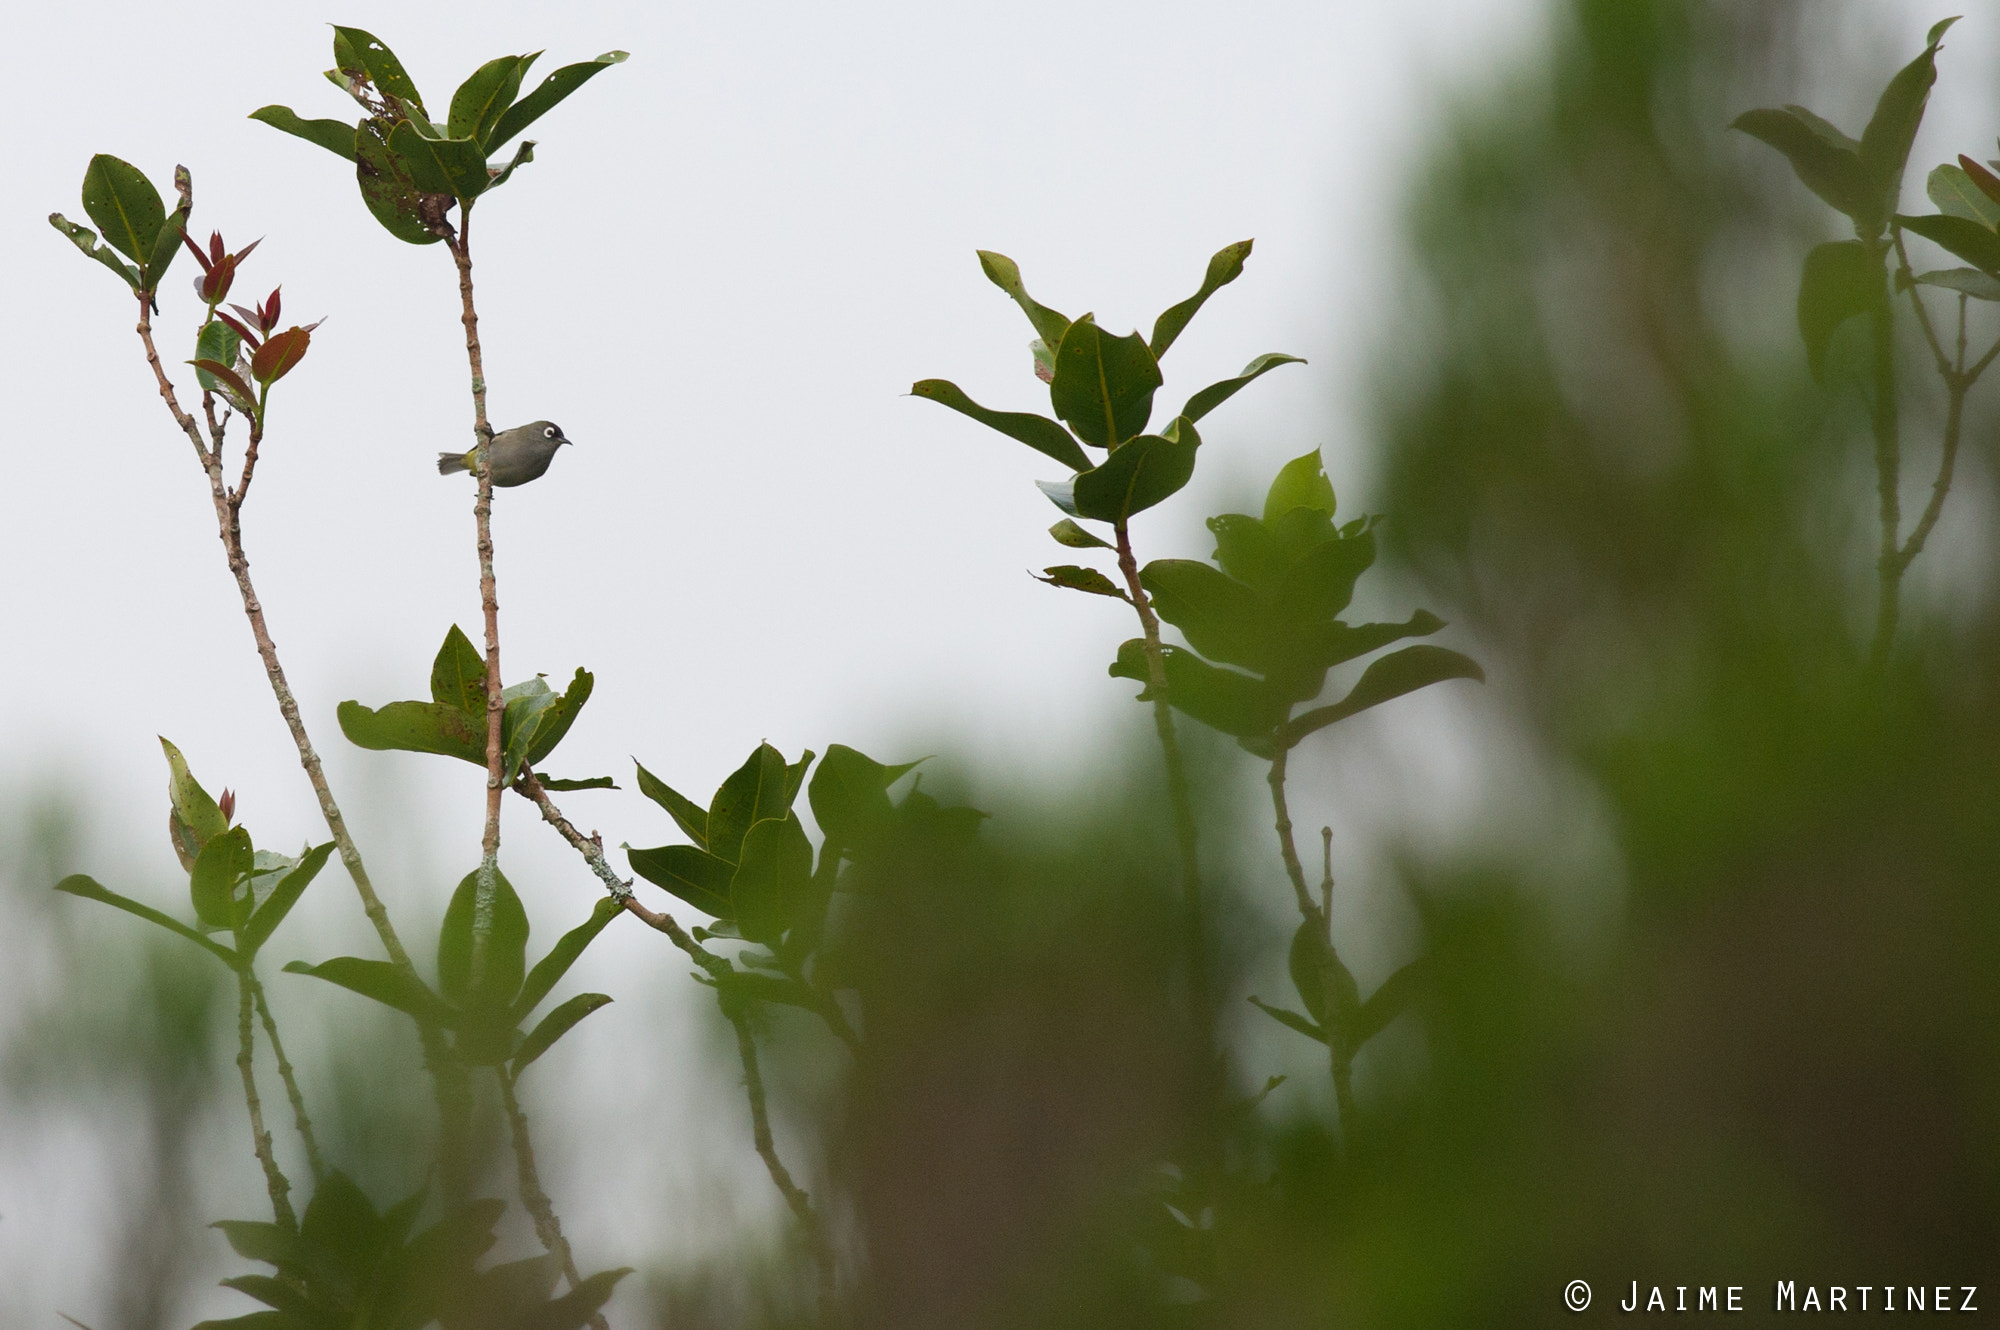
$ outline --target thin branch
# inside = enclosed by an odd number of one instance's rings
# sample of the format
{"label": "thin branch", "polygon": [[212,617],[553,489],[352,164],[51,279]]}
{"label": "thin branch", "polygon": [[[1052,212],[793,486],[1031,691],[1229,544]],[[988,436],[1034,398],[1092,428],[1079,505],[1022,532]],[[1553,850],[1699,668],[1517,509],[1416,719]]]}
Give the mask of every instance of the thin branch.
{"label": "thin branch", "polygon": [[253,972],[249,974],[249,982],[257,1013],[274,1052],[277,1068],[294,1114],[295,1126],[302,1140],[310,1169],[316,1184],[326,1176],[326,1170],[294,1071],[285,1054],[275,1021],[270,1011],[262,985]]}
{"label": "thin branch", "polygon": [[1963,375],[1968,387],[1981,376],[2000,354],[2000,339],[1996,341],[1969,370],[1965,371]]}
{"label": "thin branch", "polygon": [[[214,449],[204,448],[198,423],[179,406],[172,384],[163,371],[153,338],[146,298],[142,295],[137,330],[165,406],[194,447],[208,480],[219,533],[268,681],[341,858],[367,914],[393,965],[412,978],[416,972],[372,883],[328,783],[269,634],[244,551],[238,510],[232,505],[221,467],[220,432]],[[442,1127],[441,1153],[447,1190],[464,1182],[467,1170],[462,1144],[471,1109],[470,1090],[462,1070],[435,1025],[420,1020],[418,1027],[427,1066],[432,1072]]]}
{"label": "thin branch", "polygon": [[264,1128],[260,1101],[254,1076],[253,995],[247,970],[239,968],[237,972],[239,992],[239,1050],[236,1060],[241,1078],[253,1136],[253,1147],[264,1173],[276,1220],[281,1227],[296,1233],[299,1223],[289,1200],[290,1183],[275,1160],[270,1133]]}
{"label": "thin branch", "polygon": [[1963,410],[1968,388],[1963,381],[1954,381],[1949,388],[1947,417],[1942,445],[1939,470],[1932,488],[1932,494],[1912,533],[1897,555],[1898,577],[1920,553],[1939,518],[1947,494],[1952,483],[1960,441]]}
{"label": "thin branch", "polygon": [[492,928],[500,834],[500,810],[504,792],[504,762],[503,739],[504,702],[500,655],[497,584],[493,565],[491,431],[486,409],[486,385],[474,295],[468,213],[462,215],[458,236],[445,239],[456,263],[474,409],[476,495],[474,510],[485,640],[485,688],[487,697],[486,798],[481,860],[478,871],[473,924],[472,974],[475,984],[484,969],[486,946]]}
{"label": "thin branch", "polygon": [[[569,1244],[562,1231],[551,1201],[541,1185],[526,1120],[517,1100],[513,1077],[502,1063],[494,1068],[505,1112],[509,1122],[521,1199],[546,1250],[556,1258],[570,1287],[576,1289],[582,1283]],[[596,1330],[609,1330],[604,1316],[599,1312],[592,1314],[589,1324]]]}
{"label": "thin branch", "polygon": [[[1892,223],[1890,233],[1898,263],[1897,284],[1902,286],[1909,295],[1925,339],[1934,357],[1940,375],[1949,381],[1953,374],[1952,363],[1947,357],[1930,319],[1928,311],[1921,299],[1907,255],[1900,226]],[[1959,365],[1963,366],[1963,295],[1961,295],[1960,350]]]}
{"label": "thin branch", "polygon": [[545,821],[579,852],[593,871],[605,884],[609,895],[625,910],[656,930],[663,933],[711,977],[726,976],[734,971],[728,961],[703,947],[690,936],[671,915],[652,911],[642,904],[633,893],[631,882],[619,877],[604,856],[601,838],[594,833],[587,838],[563,815],[533,771],[524,771],[516,786],[519,792],[536,803]]}
{"label": "thin branch", "polygon": [[1276,819],[1275,826],[1282,858],[1288,877],[1294,889],[1301,916],[1310,919],[1317,913],[1306,882],[1303,868],[1295,847],[1293,823],[1290,818],[1286,793],[1286,777],[1290,749],[1280,746],[1271,762],[1268,777]]}
{"label": "thin branch", "polygon": [[1334,886],[1334,880],[1331,862],[1331,849],[1333,834],[1330,826],[1322,826],[1323,874],[1321,886],[1321,911],[1326,929],[1326,939],[1331,945],[1331,898]]}
{"label": "thin branch", "polygon": [[818,1279],[818,1307],[821,1327],[829,1328],[834,1324],[836,1281],[835,1259],[821,1216],[813,1210],[808,1194],[798,1187],[778,1156],[769,1123],[765,1091],[747,1012],[739,1005],[725,999],[723,1009],[735,1030],[751,1111],[755,1146],[772,1180],[800,1224],[813,1253]]}
{"label": "thin branch", "polygon": [[1142,582],[1125,521],[1115,524],[1116,550],[1130,600],[1141,623],[1148,666],[1148,690],[1153,701],[1155,725],[1163,754],[1182,869],[1191,1016],[1205,1044],[1213,1027],[1212,1001],[1208,985],[1206,944],[1196,822],[1185,764],[1178,742],[1167,689],[1159,622]]}
{"label": "thin branch", "polygon": [[1345,968],[1333,946],[1330,921],[1331,871],[1331,830],[1322,830],[1326,865],[1322,888],[1322,904],[1313,901],[1296,848],[1286,792],[1286,777],[1290,748],[1278,746],[1268,776],[1276,819],[1275,824],[1282,858],[1294,891],[1302,923],[1319,934],[1325,946],[1326,963],[1320,967],[1322,1002],[1328,1018],[1324,1023],[1329,1053],[1329,1065],[1342,1130],[1351,1137],[1356,1116],[1351,1089],[1351,1063],[1355,1049],[1345,1012],[1345,986],[1340,983],[1340,973]]}

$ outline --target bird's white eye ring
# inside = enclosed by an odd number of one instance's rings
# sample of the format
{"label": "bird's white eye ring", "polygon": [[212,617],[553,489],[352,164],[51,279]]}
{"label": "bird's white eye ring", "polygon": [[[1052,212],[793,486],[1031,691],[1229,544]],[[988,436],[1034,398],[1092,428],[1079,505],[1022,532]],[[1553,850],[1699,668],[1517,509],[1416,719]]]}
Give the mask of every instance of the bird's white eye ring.
{"label": "bird's white eye ring", "polygon": [[553,426],[545,427],[544,434],[545,438],[551,438],[556,437],[558,431]]}

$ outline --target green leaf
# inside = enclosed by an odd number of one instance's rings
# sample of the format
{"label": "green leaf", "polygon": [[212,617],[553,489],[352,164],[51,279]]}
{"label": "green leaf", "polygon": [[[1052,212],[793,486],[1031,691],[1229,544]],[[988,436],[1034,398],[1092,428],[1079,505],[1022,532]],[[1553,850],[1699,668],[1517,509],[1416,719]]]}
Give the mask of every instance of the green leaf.
{"label": "green leaf", "polygon": [[980,250],[977,254],[983,271],[988,279],[1014,299],[1029,319],[1040,339],[1049,347],[1058,347],[1070,326],[1069,320],[1063,315],[1036,302],[1027,293],[1016,264],[1009,258],[996,252]]}
{"label": "green leaf", "polygon": [[613,1000],[609,996],[599,993],[583,993],[566,1000],[548,1013],[523,1040],[511,1063],[511,1075],[518,1077],[521,1071],[538,1059],[554,1042],[585,1017]]}
{"label": "green leaf", "polygon": [[[291,1284],[273,1276],[247,1275],[220,1280],[219,1285],[244,1293],[289,1316],[309,1319],[315,1311],[308,1297]],[[282,1316],[278,1321],[269,1323],[274,1326],[290,1325]]]}
{"label": "green leaf", "polygon": [[440,992],[446,1000],[464,1009],[504,1010],[510,1006],[523,985],[529,923],[519,897],[502,872],[494,869],[490,928],[485,942],[483,971],[474,974],[475,933],[480,871],[467,874],[456,889],[446,911],[438,942],[437,963]]}
{"label": "green leaf", "polygon": [[[1326,942],[1319,919],[1304,919],[1295,931],[1288,953],[1288,971],[1301,1000],[1313,1018],[1328,1035],[1342,1034],[1351,1039],[1359,1004],[1355,984],[1351,974]],[[1347,1046],[1350,1052],[1356,1045],[1351,1042]]]}
{"label": "green leaf", "polygon": [[247,894],[238,890],[254,866],[255,853],[248,830],[240,825],[210,839],[198,854],[191,874],[190,893],[197,917],[211,928],[227,930],[247,922],[249,907]]}
{"label": "green leaf", "polygon": [[[1263,680],[1212,665],[1195,654],[1168,646],[1161,647],[1169,703],[1195,720],[1238,738],[1261,738],[1269,735],[1285,718],[1290,703]],[[1140,700],[1152,697],[1144,641],[1134,638],[1122,644],[1109,674],[1147,684]]]}
{"label": "green leaf", "polygon": [[1829,145],[1839,150],[1859,154],[1860,142],[1802,105],[1788,104],[1782,109],[1803,123]]}
{"label": "green leaf", "polygon": [[88,876],[77,874],[66,877],[55,886],[56,891],[107,904],[153,923],[200,946],[233,968],[239,963],[236,953],[185,924],[157,910],[107,889]]}
{"label": "green leaf", "polygon": [[484,714],[475,718],[456,705],[410,701],[392,702],[375,711],[351,699],[338,704],[337,717],[342,733],[359,748],[381,751],[395,750],[437,754],[455,757],[483,768],[486,764],[486,728]]}
{"label": "green leaf", "polygon": [[502,116],[516,99],[526,69],[538,57],[532,54],[524,56],[503,56],[490,61],[480,67],[457,89],[451,101],[448,119],[448,133],[452,139],[468,139],[484,147]]}
{"label": "green leaf", "polygon": [[787,765],[784,784],[783,803],[787,810],[791,809],[795,803],[797,795],[804,782],[806,772],[810,768],[815,755],[813,750],[805,749],[799,759]]}
{"label": "green leaf", "polygon": [[652,849],[625,848],[630,866],[635,873],[716,919],[729,921],[733,916],[729,894],[730,882],[735,870],[735,864],[693,846],[671,845]]}
{"label": "green leaf", "polygon": [[1944,213],[1974,222],[1990,230],[2000,229],[2000,205],[1975,183],[1966,170],[1959,166],[1946,164],[1936,167],[1927,178],[1926,192],[1931,201]]}
{"label": "green leaf", "polygon": [[564,934],[550,951],[527,974],[513,1008],[513,1018],[516,1023],[527,1016],[547,995],[588,946],[622,910],[618,902],[607,896],[597,901],[588,920]]}
{"label": "green leaf", "polygon": [[699,847],[706,851],[708,843],[708,812],[655,777],[635,760],[640,791],[668,812],[678,826]]}
{"label": "green leaf", "polygon": [[1870,234],[1878,234],[1888,218],[1858,151],[1842,149],[1824,139],[1815,127],[1788,110],[1765,108],[1744,113],[1730,127],[1749,134],[1785,154],[1802,182],[1826,202],[1854,220],[1858,228]]}
{"label": "green leaf", "polygon": [[1075,500],[1074,488],[1074,479],[1057,482],[1036,481],[1036,486],[1062,511],[1074,515],[1078,513]]}
{"label": "green leaf", "polygon": [[362,29],[335,25],[335,60],[344,73],[364,75],[381,93],[407,103],[420,114],[425,114],[420,94],[394,53],[376,37]]}
{"label": "green leaf", "polygon": [[203,326],[197,340],[196,359],[198,383],[204,391],[216,391],[222,381],[214,374],[198,367],[204,359],[224,366],[234,366],[243,340],[230,326],[216,318]]}
{"label": "green leaf", "polygon": [[1166,499],[1184,487],[1192,475],[1200,439],[1192,424],[1179,418],[1162,435],[1141,435],[1122,444],[1099,467],[1076,476],[1072,493],[1076,516],[1118,524]]}
{"label": "green leaf", "polygon": [[328,119],[304,120],[287,107],[270,104],[250,114],[250,118],[320,146],[350,162],[356,161],[356,131],[353,125],[340,121]]}
{"label": "green leaf", "polygon": [[367,1195],[344,1174],[335,1170],[319,1181],[299,1222],[299,1241],[303,1258],[300,1263],[331,1282],[358,1283],[372,1275],[387,1244],[382,1219]]}
{"label": "green leaf", "polygon": [[1286,724],[1280,738],[1282,746],[1291,747],[1309,734],[1379,704],[1441,681],[1463,678],[1484,682],[1484,673],[1476,663],[1461,654],[1445,648],[1419,644],[1394,652],[1371,663],[1355,686],[1340,702],[1308,712]]}
{"label": "green leaf", "polygon": [[595,676],[579,668],[566,691],[557,695],[539,678],[507,690],[508,699],[503,720],[503,739],[507,755],[506,777],[509,782],[522,765],[533,766],[551,753],[567,733],[592,690]]}
{"label": "green leaf", "polygon": [[[1295,647],[1294,667],[1312,672],[1323,681],[1324,672],[1334,666],[1374,651],[1391,642],[1413,636],[1426,636],[1441,629],[1445,623],[1432,613],[1419,610],[1403,623],[1374,623],[1351,625],[1337,621],[1314,626],[1300,631]],[[1316,696],[1319,690],[1317,685],[1307,697]]]}
{"label": "green leaf", "polygon": [[489,192],[505,184],[519,167],[534,160],[535,140],[524,140],[519,146],[511,160],[493,176],[487,187]]}
{"label": "green leaf", "polygon": [[1907,159],[1936,78],[1935,60],[1940,40],[1956,18],[1941,21],[1931,29],[1927,48],[1895,75],[1884,90],[1859,144],[1859,158],[1877,192],[1879,210],[1884,217],[1895,212]]}
{"label": "green leaf", "polygon": [[[1224,248],[1211,257],[1200,289],[1191,297],[1176,304],[1160,315],[1155,324],[1148,348],[1156,360],[1163,357],[1181,332],[1212,294],[1241,274],[1244,262],[1251,252],[1254,242],[1247,239]],[[1183,411],[1191,419],[1199,419],[1198,415]]]}
{"label": "green leaf", "polygon": [[1356,581],[1375,562],[1376,544],[1372,531],[1365,528],[1353,536],[1328,540],[1311,547],[1279,577],[1272,599],[1280,615],[1293,621],[1318,621],[1337,615],[1349,605]]}
{"label": "green leaf", "polygon": [[537,779],[545,790],[556,792],[596,789],[619,789],[613,778],[608,776],[592,778],[572,779],[560,779],[537,775]]}
{"label": "green leaf", "polygon": [[135,291],[139,288],[140,274],[137,268],[120,260],[109,247],[100,245],[96,233],[88,228],[71,222],[59,213],[50,213],[49,218],[51,225],[72,242],[85,256],[102,264],[125,280]]}
{"label": "green leaf", "polygon": [[1320,453],[1315,450],[1288,462],[1282,467],[1268,490],[1262,520],[1269,525],[1296,508],[1307,508],[1331,518],[1336,510],[1335,492],[1324,472]]}
{"label": "green leaf", "polygon": [[173,744],[161,737],[160,742],[170,765],[169,795],[174,811],[193,834],[196,851],[227,829],[227,824],[218,806],[193,776],[183,756]]}
{"label": "green leaf", "polygon": [[1823,382],[1827,347],[1836,329],[1849,318],[1867,316],[1882,310],[1886,280],[1881,258],[1858,240],[1821,244],[1809,252],[1805,261],[1797,306],[1798,322],[1810,370],[1815,380]]}
{"label": "green leaf", "polygon": [[2000,279],[1972,268],[1956,268],[1915,274],[1912,279],[1913,283],[1953,290],[1977,299],[1989,301],[2000,301]]}
{"label": "green leaf", "polygon": [[1207,658],[1264,672],[1270,669],[1273,636],[1280,631],[1262,594],[1209,565],[1194,560],[1155,560],[1141,570],[1141,580],[1159,617],[1181,630],[1195,650]]}
{"label": "green leaf", "polygon": [[453,1015],[420,980],[388,962],[341,956],[315,966],[294,960],[283,967],[286,972],[309,975],[343,987],[407,1014],[426,1024],[445,1024]]}
{"label": "green leaf", "polygon": [[1293,1011],[1268,1004],[1252,995],[1248,1000],[1258,1008],[1287,1026],[1323,1044],[1329,1043],[1329,1037],[1323,1028],[1307,1017]]}
{"label": "green leaf", "polygon": [[1180,414],[1191,421],[1197,421],[1256,379],[1278,366],[1291,363],[1306,363],[1302,358],[1280,353],[1268,353],[1253,359],[1237,376],[1214,383],[1201,390],[1189,399]]}
{"label": "green leaf", "polygon": [[892,812],[886,789],[918,765],[917,761],[887,766],[844,744],[831,744],[808,787],[809,806],[829,846],[859,847],[867,844]]}
{"label": "green leaf", "polygon": [[1993,229],[1962,217],[1946,215],[1911,216],[1899,214],[1897,221],[1904,229],[1929,239],[1984,272],[2000,277],[2000,236]]}
{"label": "green leaf", "polygon": [[280,924],[325,863],[334,848],[334,842],[328,842],[309,850],[280,881],[263,903],[258,906],[242,932],[240,944],[246,955],[254,955]]}
{"label": "green leaf", "polygon": [[629,1266],[593,1273],[544,1307],[537,1308],[522,1330],[578,1330],[591,1321],[593,1317],[611,1297],[619,1280],[633,1272]]}
{"label": "green leaf", "polygon": [[141,270],[141,282],[145,289],[157,292],[160,283],[183,247],[182,239],[191,209],[191,204],[185,200],[164,220],[157,234],[152,252]]}
{"label": "green leaf", "polygon": [[708,850],[718,857],[735,864],[745,834],[756,821],[785,817],[790,805],[785,797],[786,765],[779,751],[767,743],[761,744],[738,770],[725,780],[713,798],[707,820]]}
{"label": "green leaf", "polygon": [[1050,392],[1055,412],[1083,442],[1103,448],[1114,448],[1142,433],[1150,419],[1153,395],[1163,380],[1156,360],[1138,333],[1117,338],[1102,331],[1089,313],[1070,325],[1057,348],[1055,373]]}
{"label": "green leaf", "polygon": [[552,72],[530,93],[513,104],[500,118],[485,146],[488,152],[495,152],[602,70],[628,59],[628,53],[614,50],[603,54],[590,61],[564,66]]}
{"label": "green leaf", "polygon": [[812,849],[798,817],[788,814],[782,817],[765,818],[752,825],[743,838],[739,860],[729,888],[734,919],[747,939],[774,945],[796,918],[798,908],[811,889]]}
{"label": "green leaf", "polygon": [[488,697],[485,685],[485,662],[480,652],[455,623],[449,630],[434,660],[430,683],[433,702],[458,707],[483,725],[488,705]]}
{"label": "green leaf", "polygon": [[462,207],[467,206],[486,190],[490,182],[485,156],[478,144],[468,139],[432,139],[418,132],[413,122],[405,121],[394,126],[388,138],[388,150],[406,164],[408,177],[420,193],[449,194],[458,199]]}
{"label": "green leaf", "polygon": [[939,379],[927,379],[912,384],[911,395],[944,405],[1034,449],[1076,471],[1088,470],[1092,463],[1077,441],[1057,422],[1039,414],[991,411],[974,402],[953,383]]}
{"label": "green leaf", "polygon": [[258,397],[235,369],[216,360],[198,359],[190,362],[197,370],[198,380],[205,385],[213,384],[212,390],[219,393],[235,408],[254,418],[258,413]]}
{"label": "green leaf", "polygon": [[1073,565],[1059,565],[1045,568],[1044,574],[1035,579],[1049,585],[1117,599],[1130,603],[1129,595],[1099,570]]}
{"label": "green leaf", "polygon": [[1113,549],[1113,545],[1082,528],[1072,520],[1064,518],[1049,528],[1049,534],[1059,543],[1067,547],[1083,549],[1090,548]]}
{"label": "green leaf", "polygon": [[296,1265],[300,1256],[298,1235],[291,1230],[272,1223],[251,1221],[218,1221],[209,1226],[221,1230],[232,1248],[242,1257],[283,1268]]}
{"label": "green leaf", "polygon": [[358,186],[365,203],[378,222],[395,237],[407,243],[422,245],[436,243],[444,237],[425,218],[425,201],[412,176],[408,164],[389,148],[389,133],[383,122],[364,118],[356,129],[356,172]]}
{"label": "green leaf", "polygon": [[210,1319],[196,1324],[192,1330],[291,1330],[299,1323],[286,1314],[275,1310],[266,1310],[220,1320]]}
{"label": "green leaf", "polygon": [[135,166],[108,154],[97,154],[90,159],[82,185],[82,206],[107,243],[141,265],[150,262],[167,213],[158,191]]}
{"label": "green leaf", "polygon": [[816,1013],[825,1013],[829,999],[810,986],[790,976],[750,970],[734,970],[720,977],[698,976],[728,998],[741,1002],[765,1002],[792,1006]]}
{"label": "green leaf", "polygon": [[1429,970],[1428,957],[1419,957],[1396,970],[1359,1008],[1354,1025],[1354,1047],[1359,1048],[1409,1007],[1428,977]]}

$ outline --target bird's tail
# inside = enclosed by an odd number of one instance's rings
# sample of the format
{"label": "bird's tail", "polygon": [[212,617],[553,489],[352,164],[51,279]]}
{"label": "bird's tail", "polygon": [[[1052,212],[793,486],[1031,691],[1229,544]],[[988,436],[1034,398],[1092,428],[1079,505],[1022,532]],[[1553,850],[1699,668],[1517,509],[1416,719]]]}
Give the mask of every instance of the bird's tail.
{"label": "bird's tail", "polygon": [[465,454],[449,453],[440,453],[437,465],[440,475],[447,475],[470,470],[467,463]]}

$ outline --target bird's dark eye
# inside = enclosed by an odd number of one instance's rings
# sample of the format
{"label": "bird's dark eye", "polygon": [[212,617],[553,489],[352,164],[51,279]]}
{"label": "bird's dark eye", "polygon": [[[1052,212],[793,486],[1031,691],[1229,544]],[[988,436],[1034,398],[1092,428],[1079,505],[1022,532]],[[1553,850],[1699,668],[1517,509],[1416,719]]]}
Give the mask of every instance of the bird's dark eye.
{"label": "bird's dark eye", "polygon": [[553,426],[545,427],[544,434],[546,438],[553,438],[558,436],[559,430]]}

